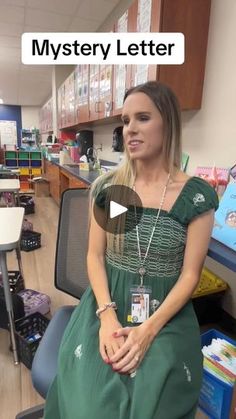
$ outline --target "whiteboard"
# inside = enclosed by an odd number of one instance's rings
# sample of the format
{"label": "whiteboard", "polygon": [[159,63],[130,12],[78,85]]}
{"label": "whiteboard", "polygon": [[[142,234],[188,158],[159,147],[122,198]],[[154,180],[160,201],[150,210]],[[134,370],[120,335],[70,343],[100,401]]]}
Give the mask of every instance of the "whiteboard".
{"label": "whiteboard", "polygon": [[5,145],[16,145],[17,143],[17,130],[16,121],[8,121],[0,120],[0,142],[1,146]]}

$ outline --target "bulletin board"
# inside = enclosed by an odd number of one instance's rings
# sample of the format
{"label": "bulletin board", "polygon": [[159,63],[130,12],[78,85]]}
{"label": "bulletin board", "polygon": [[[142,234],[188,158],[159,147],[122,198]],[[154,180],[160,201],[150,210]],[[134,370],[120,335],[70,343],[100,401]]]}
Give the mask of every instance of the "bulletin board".
{"label": "bulletin board", "polygon": [[16,121],[8,121],[0,120],[0,146],[7,145],[16,145],[17,143],[17,130]]}

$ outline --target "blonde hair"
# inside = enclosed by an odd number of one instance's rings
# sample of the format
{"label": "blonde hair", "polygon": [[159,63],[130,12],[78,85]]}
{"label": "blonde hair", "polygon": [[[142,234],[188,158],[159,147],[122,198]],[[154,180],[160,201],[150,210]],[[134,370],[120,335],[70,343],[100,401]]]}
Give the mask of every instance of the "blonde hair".
{"label": "blonde hair", "polygon": [[[146,83],[133,87],[126,92],[124,98],[124,102],[129,95],[141,92],[147,95],[152,101],[161,114],[163,121],[163,130],[164,134],[163,151],[164,159],[167,171],[173,175],[181,166],[181,157],[182,153],[181,142],[181,115],[179,103],[174,93],[169,87],[162,83],[154,81],[151,81]],[[131,160],[125,146],[124,151],[125,157],[122,163],[114,170],[100,176],[91,186],[91,197],[96,198],[101,190],[106,187],[106,184],[113,185],[122,185],[133,188],[136,175],[135,161]],[[119,240],[117,240],[116,234],[107,233],[107,247],[117,252],[122,252],[123,248],[123,234],[119,234]],[[121,231],[122,226],[118,226],[117,231]],[[119,223],[118,218],[116,223]]]}

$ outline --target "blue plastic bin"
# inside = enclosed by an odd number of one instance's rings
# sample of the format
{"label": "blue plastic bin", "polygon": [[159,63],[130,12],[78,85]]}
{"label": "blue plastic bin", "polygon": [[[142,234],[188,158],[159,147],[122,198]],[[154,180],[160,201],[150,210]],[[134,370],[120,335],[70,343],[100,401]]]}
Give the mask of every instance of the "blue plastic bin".
{"label": "blue plastic bin", "polygon": [[[203,375],[203,382],[199,400],[199,407],[212,419],[229,419],[230,415],[231,405],[233,397],[234,387],[222,381],[207,371],[204,370]],[[236,346],[236,342],[217,330],[212,329],[201,335],[201,341],[202,347],[211,343],[212,339],[217,338],[221,338],[226,340]]]}

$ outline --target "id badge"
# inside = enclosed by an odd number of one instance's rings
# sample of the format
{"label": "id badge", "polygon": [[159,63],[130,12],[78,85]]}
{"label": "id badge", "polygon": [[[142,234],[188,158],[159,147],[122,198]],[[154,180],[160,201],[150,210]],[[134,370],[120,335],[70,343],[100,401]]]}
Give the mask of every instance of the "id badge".
{"label": "id badge", "polygon": [[135,323],[142,323],[149,318],[150,312],[150,303],[151,289],[150,287],[137,285],[138,286],[133,286],[130,290],[130,313],[128,316],[128,322]]}

